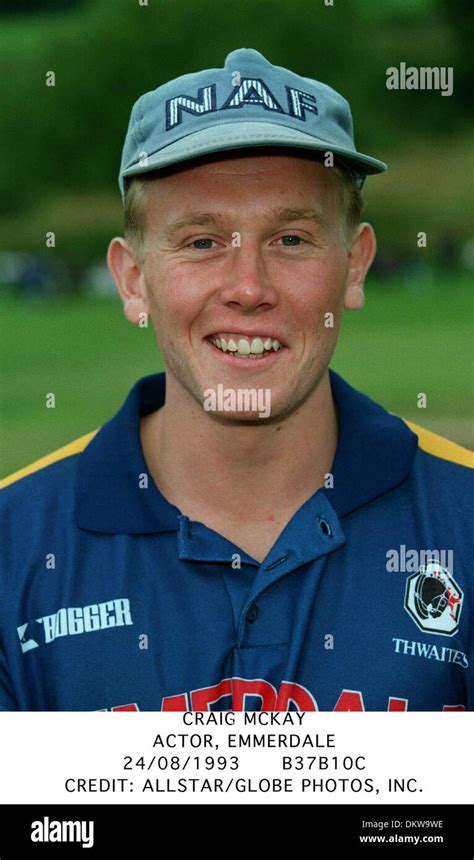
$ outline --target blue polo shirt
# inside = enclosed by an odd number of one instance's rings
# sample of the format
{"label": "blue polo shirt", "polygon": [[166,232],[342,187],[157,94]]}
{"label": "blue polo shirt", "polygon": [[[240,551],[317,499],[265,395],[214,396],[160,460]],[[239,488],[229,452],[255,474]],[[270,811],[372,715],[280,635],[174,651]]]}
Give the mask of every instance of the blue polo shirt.
{"label": "blue polo shirt", "polygon": [[165,373],[139,379],[118,412],[106,425],[5,480],[2,496],[3,543],[0,578],[0,710],[307,710],[430,711],[474,709],[472,527],[473,471],[468,467],[469,451],[393,416],[330,370],[331,388],[338,409],[339,437],[334,463],[325,485],[300,507],[261,563],[203,523],[189,519],[162,496],[148,472],[140,442],[140,417],[160,408],[165,400]]}

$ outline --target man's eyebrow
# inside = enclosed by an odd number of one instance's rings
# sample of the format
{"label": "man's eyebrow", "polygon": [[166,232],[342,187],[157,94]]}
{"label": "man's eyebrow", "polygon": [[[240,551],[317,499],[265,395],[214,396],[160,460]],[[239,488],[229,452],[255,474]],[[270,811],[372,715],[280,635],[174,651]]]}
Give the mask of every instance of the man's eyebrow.
{"label": "man's eyebrow", "polygon": [[216,226],[219,222],[219,218],[211,213],[191,212],[181,218],[168,224],[164,231],[166,237],[170,237],[180,229],[187,226]]}
{"label": "man's eyebrow", "polygon": [[[280,210],[274,210],[269,213],[266,220],[280,224],[300,220],[306,220],[311,221],[320,226],[327,227],[327,221],[322,212],[316,209],[308,208],[287,208]],[[213,213],[199,212],[190,212],[181,218],[168,224],[164,232],[165,236],[169,238],[175,234],[179,229],[189,226],[215,226],[219,225],[220,218]]]}
{"label": "man's eyebrow", "polygon": [[320,226],[327,227],[328,223],[327,220],[321,211],[317,209],[307,208],[294,209],[286,208],[272,213],[272,218],[279,223],[283,223],[300,220],[308,220],[313,222]]}

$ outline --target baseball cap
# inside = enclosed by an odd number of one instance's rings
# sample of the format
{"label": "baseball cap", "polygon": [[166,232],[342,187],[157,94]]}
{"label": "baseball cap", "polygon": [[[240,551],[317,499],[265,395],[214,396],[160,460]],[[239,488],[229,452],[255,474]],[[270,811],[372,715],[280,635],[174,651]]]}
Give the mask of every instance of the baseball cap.
{"label": "baseball cap", "polygon": [[285,68],[273,65],[257,49],[241,48],[228,53],[223,68],[215,68],[187,74],[174,79],[141,96],[133,107],[123,149],[119,178],[119,186],[123,197],[126,178],[174,165],[201,156],[249,147],[286,147],[333,153],[335,160],[350,167],[360,178],[361,187],[367,175],[383,172],[387,166],[384,162],[357,151],[355,146],[351,111],[348,101],[331,87],[319,81],[300,76]]}

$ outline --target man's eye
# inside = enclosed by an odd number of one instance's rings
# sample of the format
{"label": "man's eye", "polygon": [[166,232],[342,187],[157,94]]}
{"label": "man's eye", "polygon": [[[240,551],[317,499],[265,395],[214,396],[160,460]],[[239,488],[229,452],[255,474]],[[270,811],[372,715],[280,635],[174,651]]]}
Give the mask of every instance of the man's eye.
{"label": "man's eye", "polygon": [[285,247],[298,247],[300,244],[305,242],[305,240],[298,236],[289,234],[280,238],[278,241],[282,240]]}
{"label": "man's eye", "polygon": [[190,246],[198,250],[206,250],[211,249],[212,243],[215,241],[208,238],[201,238],[203,239],[194,240],[191,244],[190,242]]}

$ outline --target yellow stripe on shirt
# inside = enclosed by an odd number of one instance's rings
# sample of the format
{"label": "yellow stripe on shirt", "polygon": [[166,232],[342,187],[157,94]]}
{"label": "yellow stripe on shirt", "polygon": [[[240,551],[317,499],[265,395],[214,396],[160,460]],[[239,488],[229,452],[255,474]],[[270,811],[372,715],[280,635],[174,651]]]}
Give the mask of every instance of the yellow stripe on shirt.
{"label": "yellow stripe on shirt", "polygon": [[467,449],[445,438],[411,422],[403,419],[409,428],[418,435],[419,443],[419,448],[427,453],[448,461],[472,468],[474,468],[474,453]]}
{"label": "yellow stripe on shirt", "polygon": [[[472,468],[474,468],[474,453],[463,447],[410,421],[403,419],[407,425],[418,437],[420,449],[442,459]],[[0,481],[0,488],[3,488],[31,474],[44,468],[53,463],[83,451],[99,430],[95,430],[83,436],[13,473]]]}
{"label": "yellow stripe on shirt", "polygon": [[0,481],[0,488],[3,488],[15,482],[60,460],[74,455],[83,451],[98,431],[95,430],[77,439],[13,473]]}

